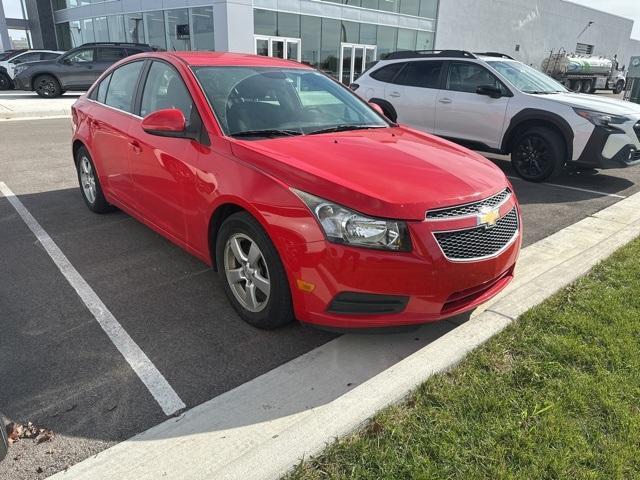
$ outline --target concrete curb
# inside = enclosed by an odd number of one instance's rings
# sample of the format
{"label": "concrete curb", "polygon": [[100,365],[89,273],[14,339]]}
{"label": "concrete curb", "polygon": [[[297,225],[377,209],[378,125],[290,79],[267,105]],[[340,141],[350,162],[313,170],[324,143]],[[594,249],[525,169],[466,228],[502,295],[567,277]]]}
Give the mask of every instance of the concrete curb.
{"label": "concrete curb", "polygon": [[454,328],[450,321],[426,326],[415,334],[373,337],[345,335],[222,395],[211,400],[51,477],[56,480],[83,479],[155,479],[161,477],[199,479],[274,479],[285,473],[304,457],[316,454],[335,438],[343,436],[357,428],[379,410],[403,398],[432,375],[452,367],[474,349],[502,330],[521,314],[589,271],[591,267],[640,234],[640,194],[635,194],[522,250],[515,281],[502,294],[472,314],[470,319]]}

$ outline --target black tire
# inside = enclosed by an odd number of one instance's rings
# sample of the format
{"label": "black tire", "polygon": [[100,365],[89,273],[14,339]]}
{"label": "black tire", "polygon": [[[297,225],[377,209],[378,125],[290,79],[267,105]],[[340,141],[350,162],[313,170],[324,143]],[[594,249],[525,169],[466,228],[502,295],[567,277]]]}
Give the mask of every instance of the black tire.
{"label": "black tire", "polygon": [[[218,232],[215,248],[217,270],[227,296],[231,304],[242,319],[254,327],[262,329],[274,329],[289,323],[294,320],[290,288],[286,274],[278,253],[270,239],[258,221],[247,212],[238,212],[228,217],[223,223]],[[247,308],[237,299],[227,275],[225,260],[227,253],[227,243],[239,235],[245,237],[257,245],[262,257],[262,277],[269,279],[270,289],[268,297],[263,298],[264,305],[260,311],[252,311]],[[246,288],[250,283],[244,280],[235,283]]]}
{"label": "black tire", "polygon": [[526,129],[515,138],[511,150],[511,162],[518,175],[526,180],[534,182],[541,182],[557,174],[565,164],[565,146],[564,141],[560,134],[549,128],[536,126]]}
{"label": "black tire", "polygon": [[614,87],[613,92],[615,94],[619,94],[624,90],[625,82],[621,80],[619,80]]}
{"label": "black tire", "polygon": [[578,93],[581,91],[581,85],[582,85],[580,80],[572,80],[570,81],[569,82],[569,90],[573,92]]}
{"label": "black tire", "polygon": [[8,90],[12,89],[13,85],[13,83],[10,77],[6,73],[2,72],[0,72],[0,90]]}
{"label": "black tire", "polygon": [[391,103],[383,99],[376,98],[372,98],[369,102],[379,105],[382,109],[385,117],[395,123],[397,120],[398,115],[395,109]]}
{"label": "black tire", "polygon": [[57,79],[51,75],[44,74],[46,75],[40,75],[35,78],[33,83],[34,89],[39,96],[45,98],[54,98],[59,97],[62,93],[62,89]]}
{"label": "black tire", "polygon": [[581,92],[584,93],[591,93],[593,82],[591,79],[586,79],[581,81]]}
{"label": "black tire", "polygon": [[[89,153],[85,147],[79,147],[75,160],[78,179],[81,193],[86,205],[92,212],[101,214],[113,211],[115,207],[108,203],[104,196],[93,161]],[[87,192],[85,179],[83,179],[83,168],[85,165],[85,159],[90,166],[94,181],[93,184],[95,195],[93,200]]]}

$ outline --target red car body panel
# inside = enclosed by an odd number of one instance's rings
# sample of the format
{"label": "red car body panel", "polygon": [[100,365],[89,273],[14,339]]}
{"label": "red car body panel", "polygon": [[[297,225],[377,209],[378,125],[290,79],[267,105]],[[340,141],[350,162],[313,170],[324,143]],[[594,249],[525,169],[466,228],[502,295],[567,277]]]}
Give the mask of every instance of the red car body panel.
{"label": "red car body panel", "polygon": [[[85,94],[73,105],[74,147],[83,144],[92,156],[106,199],[208,264],[213,265],[211,246],[215,236],[215,214],[228,205],[246,210],[258,220],[274,243],[287,272],[295,315],[300,321],[338,328],[356,328],[416,324],[441,319],[473,308],[502,290],[511,279],[521,243],[521,227],[516,239],[495,258],[469,262],[452,262],[445,258],[432,232],[474,227],[477,218],[425,221],[426,210],[482,200],[511,186],[502,172],[484,157],[440,138],[402,127],[249,141],[224,135],[189,65],[230,65],[308,68],[298,63],[249,55],[195,52],[136,54],[109,68],[105,76],[120,64],[146,58],[161,58],[178,69],[200,114],[211,144],[206,146],[194,140],[155,136],[143,131],[141,118],[92,101]],[[407,221],[412,243],[411,252],[380,251],[328,242],[315,217],[290,188],[300,189],[368,215]],[[326,311],[333,298],[341,291],[410,296],[409,302],[402,313],[378,315],[340,315]],[[513,194],[501,208],[501,217],[515,207],[520,218],[518,203]],[[299,279],[315,287],[310,292],[296,287]]]}

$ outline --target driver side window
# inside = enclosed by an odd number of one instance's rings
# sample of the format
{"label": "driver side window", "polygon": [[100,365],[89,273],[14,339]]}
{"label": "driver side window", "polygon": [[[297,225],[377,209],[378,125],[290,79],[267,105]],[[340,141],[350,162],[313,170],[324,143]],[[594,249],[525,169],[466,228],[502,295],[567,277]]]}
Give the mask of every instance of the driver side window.
{"label": "driver side window", "polygon": [[449,67],[446,83],[446,89],[456,91],[470,93],[476,93],[478,86],[492,86],[500,89],[505,96],[508,92],[506,88],[494,75],[481,65],[469,62],[452,62]]}
{"label": "driver side window", "polygon": [[158,110],[175,108],[182,111],[188,123],[194,108],[193,102],[189,93],[182,79],[177,71],[172,67],[164,62],[154,61],[150,67],[143,93],[140,116],[144,117]]}
{"label": "driver side window", "polygon": [[72,63],[86,63],[94,61],[94,49],[92,48],[80,50],[72,54],[64,59]]}

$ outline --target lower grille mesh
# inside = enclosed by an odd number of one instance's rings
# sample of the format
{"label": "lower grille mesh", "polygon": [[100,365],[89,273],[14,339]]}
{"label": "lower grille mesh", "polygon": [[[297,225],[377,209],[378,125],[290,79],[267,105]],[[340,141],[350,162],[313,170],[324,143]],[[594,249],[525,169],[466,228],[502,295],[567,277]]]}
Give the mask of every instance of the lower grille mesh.
{"label": "lower grille mesh", "polygon": [[490,256],[495,254],[505,247],[513,238],[518,231],[519,225],[516,207],[496,222],[495,227],[489,228],[481,226],[470,229],[448,232],[438,232],[434,233],[435,236],[446,257],[451,260],[468,260],[479,259]]}

